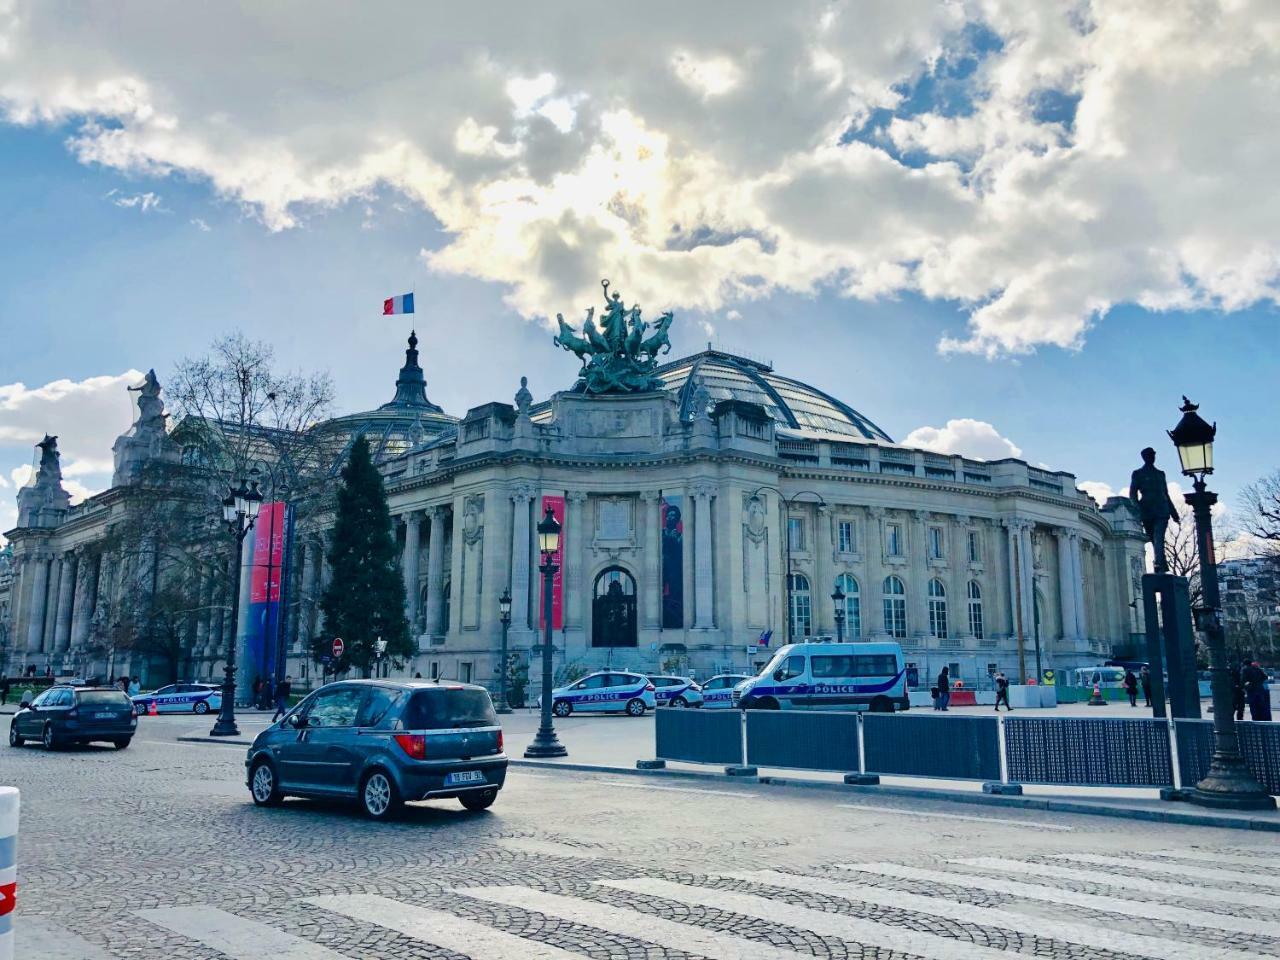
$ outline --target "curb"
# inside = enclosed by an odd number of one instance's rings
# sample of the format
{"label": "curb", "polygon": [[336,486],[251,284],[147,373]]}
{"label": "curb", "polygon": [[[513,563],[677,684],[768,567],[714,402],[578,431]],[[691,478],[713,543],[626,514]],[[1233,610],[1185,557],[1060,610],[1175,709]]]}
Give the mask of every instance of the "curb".
{"label": "curb", "polygon": [[892,796],[1004,808],[1027,809],[1186,825],[1269,832],[1280,832],[1280,819],[1262,819],[1244,816],[1200,814],[1112,805],[1097,801],[1079,801],[1043,797],[982,794],[908,786],[862,786],[833,782],[769,776],[731,778],[713,772],[660,769],[633,769],[591,764],[545,762],[512,758],[510,766],[645,777],[708,780],[722,784],[729,779],[773,786],[837,792],[846,795]]}
{"label": "curb", "polygon": [[219,745],[251,746],[253,741],[249,740],[234,738],[221,738],[186,736],[179,736],[174,739],[180,742]]}

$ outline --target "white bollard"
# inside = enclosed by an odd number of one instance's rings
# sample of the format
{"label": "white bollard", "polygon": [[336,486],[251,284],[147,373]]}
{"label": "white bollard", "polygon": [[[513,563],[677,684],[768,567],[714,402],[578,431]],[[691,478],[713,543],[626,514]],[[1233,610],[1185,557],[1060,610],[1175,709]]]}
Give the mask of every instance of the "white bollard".
{"label": "white bollard", "polygon": [[16,851],[19,817],[19,792],[17,788],[0,786],[0,960],[14,960],[14,932],[13,927],[16,903]]}

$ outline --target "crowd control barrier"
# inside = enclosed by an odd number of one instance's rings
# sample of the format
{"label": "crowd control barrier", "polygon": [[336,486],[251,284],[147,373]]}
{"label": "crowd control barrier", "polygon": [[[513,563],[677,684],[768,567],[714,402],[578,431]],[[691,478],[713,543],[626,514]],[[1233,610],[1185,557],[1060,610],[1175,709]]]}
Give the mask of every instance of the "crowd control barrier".
{"label": "crowd control barrier", "polygon": [[[1191,787],[1207,773],[1213,745],[1212,721],[1135,718],[965,716],[939,716],[931,714],[737,710],[715,711],[662,709],[655,712],[656,756],[661,760],[758,767],[1010,783],[1108,787]],[[1248,721],[1236,725],[1244,758],[1251,772],[1271,793],[1280,795],[1280,724]]]}
{"label": "crowd control barrier", "polygon": [[19,814],[19,792],[16,788],[0,786],[0,960],[13,960],[15,954],[14,947],[15,934],[13,928],[16,904],[16,854]]}

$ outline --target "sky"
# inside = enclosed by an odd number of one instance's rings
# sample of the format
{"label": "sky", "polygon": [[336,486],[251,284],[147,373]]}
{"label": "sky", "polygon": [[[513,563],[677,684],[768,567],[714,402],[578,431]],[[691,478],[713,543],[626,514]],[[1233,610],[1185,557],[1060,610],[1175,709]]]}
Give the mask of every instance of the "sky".
{"label": "sky", "polygon": [[110,445],[132,419],[128,386],[154,367],[162,383],[176,362],[234,329],[273,344],[281,368],[331,372],[342,413],[390,400],[409,323],[378,315],[383,298],[414,290],[429,397],[454,415],[491,400],[510,401],[523,374],[537,399],[573,384],[577,363],[550,343],[555,314],[578,321],[606,278],[650,317],[671,308],[677,354],[715,343],[770,359],[778,371],[836,394],[902,442],[980,457],[1014,456],[1073,473],[1091,494],[1121,493],[1144,445],[1172,475],[1177,460],[1166,436],[1186,392],[1220,428],[1214,485],[1230,509],[1243,485],[1276,468],[1280,229],[1280,6],[1266,0],[1065,3],[1031,0],[648,4],[608,9],[578,3],[455,5],[301,3],[193,5],[0,0],[0,532],[14,524],[16,490],[27,478],[42,433],[59,434],[68,489],[77,500],[110,485]]}

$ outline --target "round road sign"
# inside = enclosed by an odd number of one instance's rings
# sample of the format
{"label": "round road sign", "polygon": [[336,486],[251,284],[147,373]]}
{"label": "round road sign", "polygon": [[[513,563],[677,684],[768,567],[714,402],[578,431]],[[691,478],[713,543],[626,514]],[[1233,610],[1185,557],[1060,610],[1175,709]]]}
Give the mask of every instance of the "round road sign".
{"label": "round road sign", "polygon": [[332,650],[334,658],[340,658],[343,656],[345,649],[344,641],[339,637],[335,637],[332,643]]}

